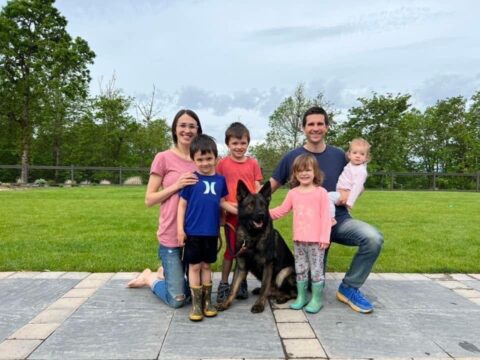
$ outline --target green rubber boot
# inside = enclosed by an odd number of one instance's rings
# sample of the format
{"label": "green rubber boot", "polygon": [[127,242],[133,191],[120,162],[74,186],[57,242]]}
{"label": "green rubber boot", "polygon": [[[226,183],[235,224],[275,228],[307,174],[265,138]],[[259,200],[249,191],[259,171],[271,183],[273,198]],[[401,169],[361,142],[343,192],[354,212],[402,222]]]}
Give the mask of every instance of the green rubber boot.
{"label": "green rubber boot", "polygon": [[307,280],[303,280],[305,281],[297,281],[297,297],[295,301],[291,305],[290,303],[290,308],[296,310],[300,310],[306,305],[308,301],[307,296]]}
{"label": "green rubber boot", "polygon": [[316,313],[320,311],[320,310],[323,306],[323,295],[324,283],[325,282],[321,281],[320,282],[312,283],[312,298],[306,307],[305,306],[305,311],[309,313]]}

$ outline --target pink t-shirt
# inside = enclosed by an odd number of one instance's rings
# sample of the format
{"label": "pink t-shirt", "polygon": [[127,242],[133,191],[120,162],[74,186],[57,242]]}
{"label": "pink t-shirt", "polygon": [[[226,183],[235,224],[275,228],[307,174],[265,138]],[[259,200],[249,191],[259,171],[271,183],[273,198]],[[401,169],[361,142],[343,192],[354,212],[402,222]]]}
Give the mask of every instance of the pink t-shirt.
{"label": "pink t-shirt", "polygon": [[344,168],[338,180],[336,188],[338,190],[350,190],[349,195],[346,203],[349,208],[352,208],[356,200],[361,193],[364,189],[364,184],[366,180],[367,176],[367,164],[355,165],[349,162]]}
{"label": "pink t-shirt", "polygon": [[[186,160],[177,155],[171,150],[167,150],[157,154],[154,159],[151,165],[150,174],[158,175],[162,178],[161,187],[165,188],[175,183],[183,173],[196,171],[196,167],[193,161]],[[160,244],[169,247],[178,247],[177,238],[177,211],[179,199],[179,194],[175,193],[163,202],[160,206],[159,226],[157,232],[157,237]]]}
{"label": "pink t-shirt", "polygon": [[313,190],[308,192],[301,192],[297,186],[288,192],[286,197],[280,206],[270,210],[270,214],[273,220],[283,217],[293,210],[293,241],[312,242],[330,244],[330,235],[332,223],[329,211],[329,201],[327,191],[322,187],[317,187]]}

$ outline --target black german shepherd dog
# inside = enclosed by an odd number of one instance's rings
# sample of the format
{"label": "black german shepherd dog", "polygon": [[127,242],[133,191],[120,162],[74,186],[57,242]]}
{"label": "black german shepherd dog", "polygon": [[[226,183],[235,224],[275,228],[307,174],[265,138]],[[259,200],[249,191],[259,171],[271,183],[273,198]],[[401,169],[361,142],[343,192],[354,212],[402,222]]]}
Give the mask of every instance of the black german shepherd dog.
{"label": "black german shepherd dog", "polygon": [[272,194],[270,182],[266,182],[257,194],[252,194],[240,179],[237,188],[237,193],[239,224],[237,231],[236,250],[237,260],[230,294],[225,302],[217,305],[217,309],[221,311],[228,309],[237,295],[242,281],[246,279],[247,273],[251,272],[261,282],[261,286],[258,298],[251,309],[252,313],[263,312],[267,298],[271,296],[276,299],[276,303],[283,303],[296,296],[296,280],[293,254],[278,231],[274,229],[268,209]]}

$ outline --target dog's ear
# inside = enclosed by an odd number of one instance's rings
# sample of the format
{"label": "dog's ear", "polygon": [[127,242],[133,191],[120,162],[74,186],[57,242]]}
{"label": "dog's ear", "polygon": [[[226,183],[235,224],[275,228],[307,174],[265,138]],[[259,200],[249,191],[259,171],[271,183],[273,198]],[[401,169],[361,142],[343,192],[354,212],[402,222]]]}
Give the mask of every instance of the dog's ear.
{"label": "dog's ear", "polygon": [[250,192],[248,188],[242,180],[238,180],[237,187],[237,193],[236,198],[237,196],[237,202],[239,203],[246,197],[250,194]]}
{"label": "dog's ear", "polygon": [[270,181],[266,181],[265,183],[259,191],[260,194],[265,197],[268,203],[270,203],[271,198],[272,194],[271,184]]}

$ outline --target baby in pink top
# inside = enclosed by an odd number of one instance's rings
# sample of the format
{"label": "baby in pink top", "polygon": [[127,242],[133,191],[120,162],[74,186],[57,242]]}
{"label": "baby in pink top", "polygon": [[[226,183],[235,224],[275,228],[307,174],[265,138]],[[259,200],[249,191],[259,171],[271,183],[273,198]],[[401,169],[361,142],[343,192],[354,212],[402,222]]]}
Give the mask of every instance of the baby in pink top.
{"label": "baby in pink top", "polygon": [[330,213],[333,220],[335,216],[335,205],[340,198],[346,198],[346,205],[349,209],[352,208],[355,202],[364,189],[364,184],[368,175],[367,170],[367,164],[370,159],[370,144],[365,140],[361,138],[356,138],[351,141],[347,155],[349,162],[344,168],[338,180],[336,188],[337,192],[329,192],[330,206]]}

